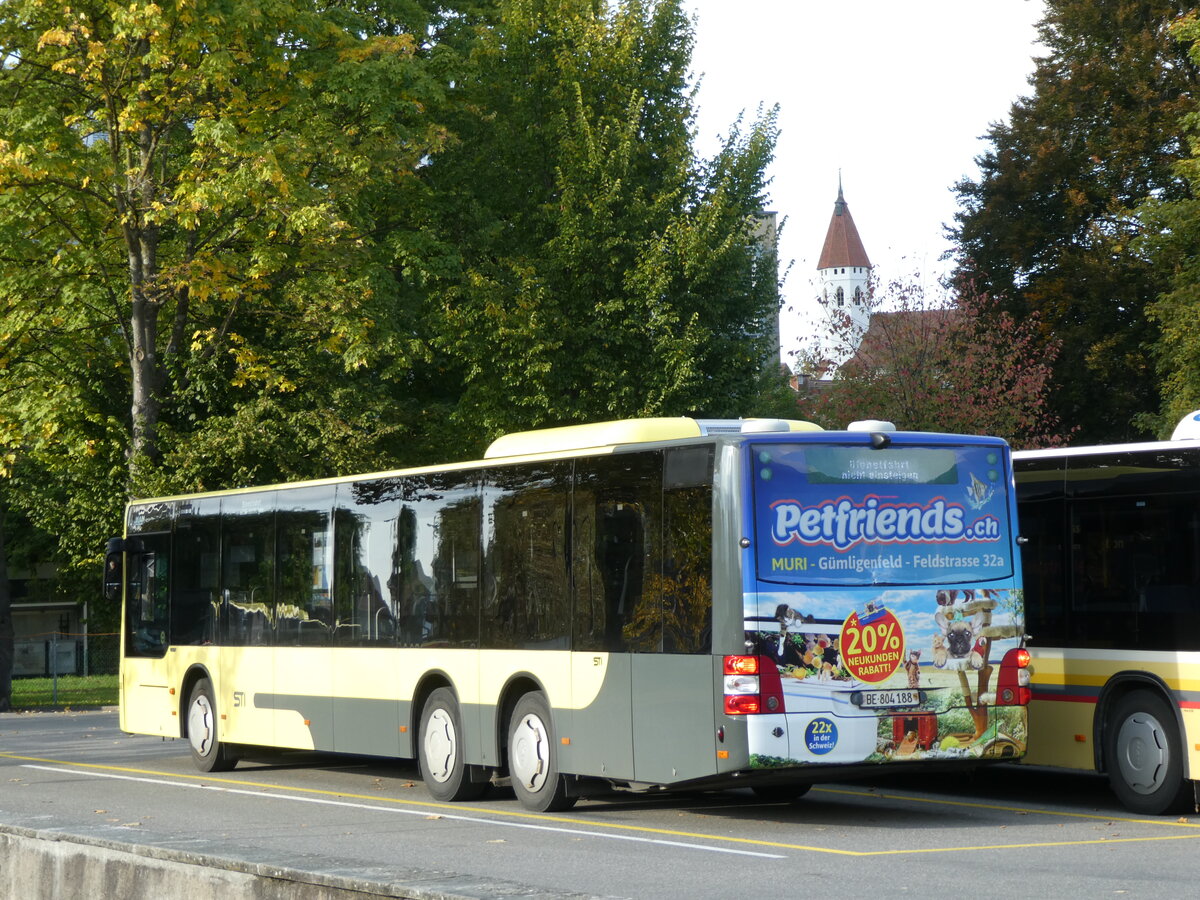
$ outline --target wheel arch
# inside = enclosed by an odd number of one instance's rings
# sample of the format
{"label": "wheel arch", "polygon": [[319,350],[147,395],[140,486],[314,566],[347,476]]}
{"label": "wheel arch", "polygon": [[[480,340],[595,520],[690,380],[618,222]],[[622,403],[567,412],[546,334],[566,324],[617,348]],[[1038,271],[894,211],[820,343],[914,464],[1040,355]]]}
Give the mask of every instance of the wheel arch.
{"label": "wheel arch", "polygon": [[180,725],[180,738],[188,738],[188,706],[192,692],[196,684],[201,680],[207,679],[212,686],[214,694],[213,701],[219,704],[219,698],[215,696],[218,690],[217,683],[208,669],[205,665],[197,663],[189,667],[181,680],[178,701],[178,717]]}
{"label": "wheel arch", "polygon": [[[497,713],[493,737],[498,753],[497,758],[501,760],[503,768],[507,771],[508,763],[508,735],[511,718],[517,704],[521,697],[532,692],[541,692],[546,698],[549,706],[549,695],[541,681],[529,672],[522,672],[511,675],[502,688],[497,701]],[[555,710],[550,706],[551,717]],[[551,723],[552,728],[557,723]]]}
{"label": "wheel arch", "polygon": [[[1138,690],[1149,690],[1159,695],[1171,710],[1181,743],[1186,733],[1182,716],[1175,694],[1161,677],[1153,673],[1141,670],[1126,670],[1114,674],[1105,684],[1101,690],[1093,723],[1093,745],[1094,765],[1097,772],[1108,773],[1108,761],[1105,757],[1105,745],[1104,736],[1112,724],[1113,711],[1124,697]],[[1189,755],[1184,747],[1180,746],[1185,778],[1190,779]]]}
{"label": "wheel arch", "polygon": [[426,703],[433,692],[442,687],[450,689],[461,708],[460,694],[452,679],[445,671],[438,669],[426,671],[418,681],[413,692],[410,710],[407,749],[409,758],[414,759],[418,757],[418,743],[422,714]]}

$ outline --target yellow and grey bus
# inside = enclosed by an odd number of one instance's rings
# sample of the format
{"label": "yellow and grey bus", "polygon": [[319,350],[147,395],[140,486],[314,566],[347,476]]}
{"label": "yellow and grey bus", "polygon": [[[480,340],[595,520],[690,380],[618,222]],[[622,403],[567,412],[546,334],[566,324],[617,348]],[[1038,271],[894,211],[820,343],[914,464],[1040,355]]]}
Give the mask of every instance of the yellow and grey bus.
{"label": "yellow and grey bus", "polygon": [[1128,809],[1148,815],[1194,808],[1200,771],[1200,413],[1184,417],[1171,441],[1017,452],[1015,462],[1022,535],[1028,540],[1023,551],[1032,672],[1028,763],[1106,773],[1115,794]]}
{"label": "yellow and grey bus", "polygon": [[533,810],[563,810],[597,787],[640,790],[748,787],[765,796],[794,799],[816,781],[920,763],[958,768],[1023,754],[1027,694],[1010,454],[999,439],[898,432],[887,423],[869,422],[839,433],[794,421],[663,418],[601,423],[506,435],[480,461],[276,486],[134,501],[128,505],[124,537],[109,542],[105,593],[124,599],[119,721],[124,731],[186,739],[201,770],[229,769],[252,747],[292,748],[417,760],[430,794],[445,802],[478,798],[493,784],[507,784]]}

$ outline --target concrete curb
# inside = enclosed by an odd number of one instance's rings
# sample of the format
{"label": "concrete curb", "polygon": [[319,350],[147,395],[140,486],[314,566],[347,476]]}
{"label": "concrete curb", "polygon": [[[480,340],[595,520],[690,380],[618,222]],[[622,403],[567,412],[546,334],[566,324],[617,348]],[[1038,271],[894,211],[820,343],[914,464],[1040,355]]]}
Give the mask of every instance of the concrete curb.
{"label": "concrete curb", "polygon": [[381,871],[379,880],[318,873],[170,849],[0,824],[0,896],[47,900],[75,897],[120,897],[126,900],[253,900],[369,900],[373,898],[403,898],[407,900],[502,900],[506,898],[544,898],[564,896],[524,885],[484,880],[455,873],[407,869],[385,874],[399,876],[394,882]]}

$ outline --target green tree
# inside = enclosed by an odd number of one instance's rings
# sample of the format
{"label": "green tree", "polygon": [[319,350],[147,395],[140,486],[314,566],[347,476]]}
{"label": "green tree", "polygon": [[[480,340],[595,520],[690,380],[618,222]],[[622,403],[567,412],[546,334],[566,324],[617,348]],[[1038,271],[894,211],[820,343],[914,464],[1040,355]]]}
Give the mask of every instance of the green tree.
{"label": "green tree", "polygon": [[[208,0],[179,4],[13,0],[0,11],[0,281],[7,328],[17,327],[46,350],[26,354],[26,366],[5,370],[10,386],[79,374],[79,358],[116,388],[108,394],[129,405],[119,412],[105,404],[43,402],[33,393],[19,421],[28,433],[63,432],[64,418],[123,423],[129,484],[135,491],[163,454],[163,424],[185,431],[196,408],[176,409],[177,393],[193,386],[192,373],[215,355],[235,371],[226,383],[263,383],[279,394],[293,387],[269,351],[238,330],[245,322],[263,336],[289,329],[298,345],[336,357],[350,372],[378,358],[403,358],[388,272],[376,251],[370,205],[377,185],[406,180],[442,138],[420,107],[429,89],[411,37],[374,33],[376,23],[347,5],[327,6],[302,0]],[[74,357],[62,372],[51,357],[65,352]],[[88,390],[78,379],[68,390]]]}
{"label": "green tree", "polygon": [[891,283],[885,290],[869,292],[870,325],[865,335],[860,334],[847,315],[835,309],[827,310],[827,334],[802,356],[801,368],[811,372],[822,371],[831,355],[844,360],[829,381],[810,381],[798,397],[801,415],[829,428],[844,428],[849,422],[866,419],[888,419],[904,430],[998,435],[1019,449],[1052,446],[1062,443],[1065,436],[1047,402],[1056,343],[1041,339],[1036,313],[1018,323],[996,300],[967,284],[930,298],[918,280]]}
{"label": "green tree", "polygon": [[1188,184],[1173,172],[1185,149],[1180,119],[1197,85],[1198,67],[1168,33],[1168,24],[1190,5],[1169,0],[1049,0],[1039,33],[1048,52],[1038,59],[1029,95],[1014,103],[1007,123],[993,124],[987,136],[991,148],[978,159],[981,177],[956,184],[960,207],[953,233],[958,272],[999,298],[1019,321],[1037,312],[1044,340],[1063,343],[1050,405],[1064,422],[1080,425],[1079,437],[1089,440],[1121,440],[1145,435],[1142,416],[1159,408],[1158,387],[1149,367],[1148,351],[1156,335],[1145,308],[1164,287],[1163,271],[1130,248],[1141,227],[1132,210],[1145,197],[1177,199],[1188,196]]}
{"label": "green tree", "polygon": [[[1193,99],[1190,111],[1183,117],[1182,124],[1189,138],[1189,153],[1176,165],[1175,172],[1191,189],[1187,197],[1171,200],[1149,196],[1139,211],[1145,232],[1138,245],[1149,261],[1169,280],[1163,293],[1148,309],[1149,318],[1160,328],[1155,350],[1155,361],[1162,390],[1161,417],[1145,417],[1161,437],[1166,437],[1179,418],[1200,408],[1200,231],[1200,167],[1200,109]],[[1193,61],[1200,66],[1200,20],[1194,12],[1175,22],[1171,32],[1188,50]]]}
{"label": "green tree", "polygon": [[189,3],[13,0],[0,6],[0,471],[7,505],[56,542],[60,585],[82,597],[94,597],[101,542],[117,531],[126,493],[148,493],[330,471],[312,431],[337,441],[337,462],[379,450],[348,427],[344,418],[369,406],[363,399],[322,419],[321,401],[398,378],[415,348],[378,221],[379,205],[401,195],[421,163],[445,138],[423,108],[440,90],[419,47],[400,23],[410,14],[423,35],[437,23],[412,2],[326,5],[305,0],[199,0]]}
{"label": "green tree", "polygon": [[735,125],[717,158],[705,162],[694,155],[692,96],[687,74],[693,34],[678,2],[571,0],[532,3],[503,0],[497,19],[470,53],[447,120],[454,139],[420,174],[434,198],[420,227],[438,243],[427,258],[440,266],[428,271],[429,303],[445,313],[431,339],[440,352],[437,364],[463,384],[462,395],[446,401],[457,431],[478,440],[513,428],[670,412],[750,413],[753,409],[778,296],[774,251],[754,239],[755,215],[762,207],[775,136],[774,114],[767,113],[746,130]]}

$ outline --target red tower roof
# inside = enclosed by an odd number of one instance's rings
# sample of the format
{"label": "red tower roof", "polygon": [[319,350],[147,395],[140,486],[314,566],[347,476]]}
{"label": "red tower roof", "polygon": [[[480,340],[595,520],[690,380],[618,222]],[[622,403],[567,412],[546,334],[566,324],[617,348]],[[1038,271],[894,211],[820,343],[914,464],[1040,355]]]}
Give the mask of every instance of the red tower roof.
{"label": "red tower roof", "polygon": [[818,270],[836,267],[870,267],[870,263],[843,195],[839,179],[839,191],[817,268]]}

